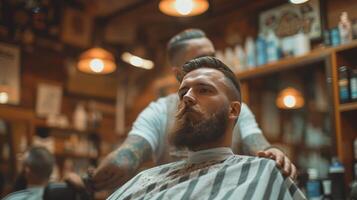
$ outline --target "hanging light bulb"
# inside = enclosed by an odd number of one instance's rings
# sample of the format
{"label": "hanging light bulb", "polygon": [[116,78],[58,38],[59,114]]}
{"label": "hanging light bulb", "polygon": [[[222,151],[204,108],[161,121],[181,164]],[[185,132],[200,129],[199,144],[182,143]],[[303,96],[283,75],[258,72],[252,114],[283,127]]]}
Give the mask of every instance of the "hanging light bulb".
{"label": "hanging light bulb", "polygon": [[121,57],[123,61],[128,63],[136,67],[146,69],[152,69],[154,67],[154,63],[150,60],[144,59],[138,56],[132,55],[132,54],[128,52],[124,52]]}
{"label": "hanging light bulb", "polygon": [[276,102],[277,107],[283,109],[297,109],[303,107],[304,103],[304,99],[302,95],[299,91],[294,88],[290,87],[284,89],[280,92],[279,93]]}
{"label": "hanging light bulb", "polygon": [[99,74],[107,74],[112,72],[115,71],[116,67],[114,56],[109,52],[104,49],[100,48],[91,48],[81,54],[79,60],[78,65],[77,65],[79,70],[86,73]]}
{"label": "hanging light bulb", "polygon": [[9,100],[10,90],[8,86],[4,85],[1,85],[0,83],[0,104],[5,104],[9,102]]}
{"label": "hanging light bulb", "polygon": [[168,15],[178,17],[184,17],[193,16],[201,14],[207,10],[209,6],[207,0],[161,0],[159,4],[159,8],[161,12]]}
{"label": "hanging light bulb", "polygon": [[301,4],[306,2],[310,0],[288,0],[291,2],[289,3],[297,4]]}

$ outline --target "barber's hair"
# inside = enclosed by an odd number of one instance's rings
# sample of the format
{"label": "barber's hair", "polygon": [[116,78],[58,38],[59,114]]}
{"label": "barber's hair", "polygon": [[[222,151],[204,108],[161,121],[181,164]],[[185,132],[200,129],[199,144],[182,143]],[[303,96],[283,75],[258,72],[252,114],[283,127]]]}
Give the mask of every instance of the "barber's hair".
{"label": "barber's hair", "polygon": [[44,147],[35,146],[37,147],[32,147],[28,150],[27,155],[24,161],[24,164],[30,169],[34,176],[41,180],[48,180],[52,172],[55,163],[53,155]]}
{"label": "barber's hair", "polygon": [[240,85],[239,81],[234,73],[231,69],[218,59],[214,57],[206,56],[202,57],[200,57],[186,62],[182,68],[182,73],[180,77],[178,77],[179,81],[182,82],[183,78],[190,72],[197,69],[202,68],[212,68],[222,72],[225,76],[233,85],[232,84],[233,90],[233,94],[230,94],[230,97],[241,102],[241,94]]}
{"label": "barber's hair", "polygon": [[193,39],[206,38],[206,35],[202,30],[198,29],[188,29],[179,33],[171,38],[167,45],[167,50],[169,61],[171,62],[176,54],[180,51],[185,48],[187,44],[186,42],[189,40]]}

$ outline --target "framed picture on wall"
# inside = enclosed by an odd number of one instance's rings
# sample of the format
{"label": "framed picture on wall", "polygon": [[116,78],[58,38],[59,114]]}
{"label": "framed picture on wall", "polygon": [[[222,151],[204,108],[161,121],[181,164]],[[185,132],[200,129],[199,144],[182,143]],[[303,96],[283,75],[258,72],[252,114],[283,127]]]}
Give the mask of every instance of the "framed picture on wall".
{"label": "framed picture on wall", "polygon": [[16,105],[20,103],[20,49],[16,46],[4,43],[0,43],[0,104],[14,104]]}
{"label": "framed picture on wall", "polygon": [[62,41],[68,44],[83,48],[85,48],[89,46],[91,42],[92,24],[92,17],[86,14],[82,11],[67,7],[64,11],[63,19],[62,24]]}
{"label": "framed picture on wall", "polygon": [[309,36],[310,39],[317,39],[321,37],[322,31],[321,13],[320,8],[320,4],[319,0],[311,0],[303,4],[297,4],[287,3],[278,7],[262,12],[259,17],[259,31],[262,33],[266,33],[271,30],[280,38],[294,35],[302,31]]}
{"label": "framed picture on wall", "polygon": [[62,96],[63,91],[62,90],[62,86],[59,84],[39,83],[37,87],[36,109],[36,114],[41,117],[45,117],[53,115],[53,116],[56,115],[60,114],[61,110]]}

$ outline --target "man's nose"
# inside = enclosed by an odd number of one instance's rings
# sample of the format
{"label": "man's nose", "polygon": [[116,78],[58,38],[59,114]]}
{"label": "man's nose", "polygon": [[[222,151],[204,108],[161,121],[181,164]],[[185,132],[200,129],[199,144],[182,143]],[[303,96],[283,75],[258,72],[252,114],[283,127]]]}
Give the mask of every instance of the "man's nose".
{"label": "man's nose", "polygon": [[185,95],[184,94],[183,100],[186,106],[192,106],[196,104],[196,100],[193,93],[192,89],[189,89]]}

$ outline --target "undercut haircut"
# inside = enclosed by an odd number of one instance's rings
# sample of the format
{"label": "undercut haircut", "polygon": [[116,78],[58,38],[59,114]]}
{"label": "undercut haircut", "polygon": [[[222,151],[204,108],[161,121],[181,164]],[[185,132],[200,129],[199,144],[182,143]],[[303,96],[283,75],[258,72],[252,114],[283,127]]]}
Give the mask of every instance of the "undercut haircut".
{"label": "undercut haircut", "polygon": [[54,164],[54,158],[53,156],[46,148],[37,146],[38,147],[31,147],[28,151],[27,157],[25,158],[24,163],[27,167],[29,167],[31,171],[38,179],[43,180],[48,180],[52,172]]}
{"label": "undercut haircut", "polygon": [[185,76],[190,72],[197,69],[202,68],[212,68],[222,72],[228,80],[232,84],[232,90],[233,94],[229,94],[232,99],[240,101],[241,103],[241,94],[240,85],[239,81],[233,71],[226,65],[218,59],[214,57],[208,56],[203,56],[205,57],[201,57],[191,60],[184,64],[182,68],[182,73],[180,77],[178,77],[180,84]]}
{"label": "undercut haircut", "polygon": [[168,59],[169,57],[170,62],[174,59],[175,55],[186,47],[187,43],[187,41],[193,39],[206,38],[206,35],[202,30],[198,29],[188,29],[181,32],[176,35],[168,42],[167,47]]}

